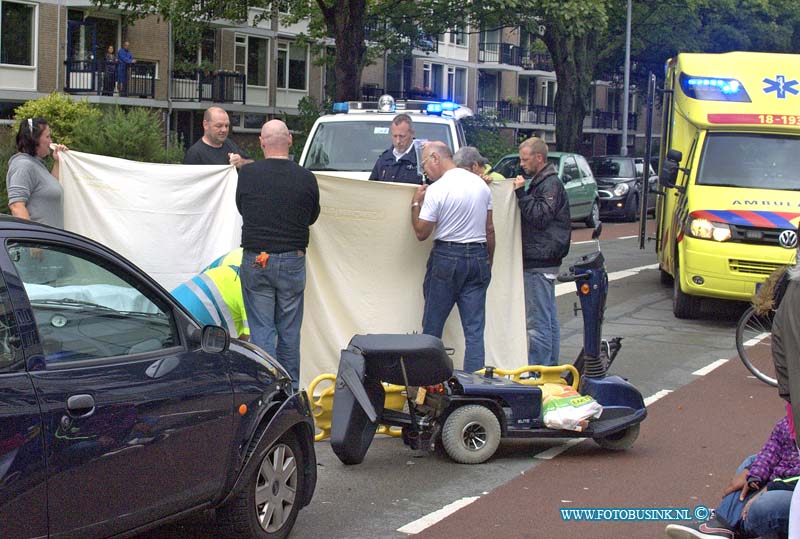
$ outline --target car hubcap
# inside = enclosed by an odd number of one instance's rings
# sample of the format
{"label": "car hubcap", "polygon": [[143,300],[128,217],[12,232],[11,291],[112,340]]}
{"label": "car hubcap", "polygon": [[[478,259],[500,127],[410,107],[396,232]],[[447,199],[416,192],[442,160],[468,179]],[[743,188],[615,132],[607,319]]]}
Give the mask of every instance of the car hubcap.
{"label": "car hubcap", "polygon": [[272,533],[282,528],[289,517],[294,504],[297,486],[298,474],[295,456],[290,447],[284,444],[279,444],[272,448],[261,464],[255,491],[255,501],[257,516],[261,526],[266,531]]}
{"label": "car hubcap", "polygon": [[481,449],[486,445],[487,439],[486,429],[479,423],[475,422],[470,422],[462,429],[462,439],[466,448],[472,451],[477,451]]}

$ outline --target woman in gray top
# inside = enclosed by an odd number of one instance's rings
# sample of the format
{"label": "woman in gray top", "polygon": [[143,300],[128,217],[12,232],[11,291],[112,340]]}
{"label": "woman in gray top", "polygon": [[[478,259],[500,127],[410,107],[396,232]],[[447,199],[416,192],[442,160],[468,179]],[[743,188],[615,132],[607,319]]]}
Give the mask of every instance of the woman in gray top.
{"label": "woman in gray top", "polygon": [[52,140],[49,126],[43,118],[31,118],[22,121],[16,137],[16,147],[18,152],[10,158],[6,181],[9,201],[9,208],[13,216],[61,228],[64,228],[63,205],[63,190],[58,178],[60,159],[59,153],[69,149],[64,145],[56,144],[53,156],[55,161],[52,172],[48,171],[43,160],[51,153]]}

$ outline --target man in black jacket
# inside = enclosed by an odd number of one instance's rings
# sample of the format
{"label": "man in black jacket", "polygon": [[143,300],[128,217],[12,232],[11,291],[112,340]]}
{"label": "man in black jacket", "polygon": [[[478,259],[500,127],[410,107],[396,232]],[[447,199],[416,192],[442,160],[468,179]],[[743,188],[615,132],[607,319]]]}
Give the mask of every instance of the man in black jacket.
{"label": "man in black jacket", "polygon": [[571,223],[567,193],[553,165],[547,162],[548,147],[542,139],[533,137],[524,141],[519,147],[520,165],[526,174],[533,177],[526,187],[526,179],[520,175],[514,181],[515,192],[521,213],[521,226],[524,286],[528,340],[528,365],[559,365],[560,332],[555,297],[555,279],[563,259],[569,251],[571,232]]}
{"label": "man in black jacket", "polygon": [[370,180],[416,184],[422,184],[422,178],[418,170],[416,153],[413,142],[415,134],[411,117],[407,114],[398,114],[392,121],[390,128],[392,140],[392,147],[383,152],[376,162],[369,178]]}

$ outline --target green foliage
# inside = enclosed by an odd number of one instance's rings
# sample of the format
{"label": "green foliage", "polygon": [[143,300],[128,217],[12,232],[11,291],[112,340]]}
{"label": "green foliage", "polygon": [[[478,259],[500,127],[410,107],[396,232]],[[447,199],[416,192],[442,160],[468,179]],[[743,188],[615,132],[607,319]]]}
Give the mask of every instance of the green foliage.
{"label": "green foliage", "polygon": [[102,115],[91,120],[76,137],[74,148],[85,152],[145,162],[180,163],[184,153],[181,145],[172,139],[169,150],[165,148],[163,128],[159,114],[151,109],[135,107],[129,108],[114,107],[105,109]]}
{"label": "green foliage", "polygon": [[290,149],[290,153],[298,160],[315,121],[321,116],[332,112],[332,102],[329,100],[317,101],[309,96],[305,96],[298,102],[298,115],[290,117],[284,114],[284,121],[293,133],[293,143]]}
{"label": "green foliage", "polygon": [[6,187],[6,179],[8,168],[8,162],[10,158],[16,151],[14,140],[12,137],[6,137],[0,136],[0,212],[8,214],[10,212],[8,208],[8,199]]}
{"label": "green foliage", "polygon": [[17,133],[20,123],[27,118],[40,117],[45,119],[50,127],[53,140],[58,143],[64,144],[72,148],[79,134],[85,131],[87,125],[98,119],[101,115],[100,110],[86,101],[73,101],[67,94],[55,92],[48,96],[35,100],[28,101],[15,110],[15,121],[13,133]]}
{"label": "green foliage", "polygon": [[475,146],[481,153],[485,157],[493,164],[498,161],[500,157],[517,151],[517,147],[502,135],[500,130],[505,124],[495,116],[487,114],[479,114],[474,116],[468,117],[462,120],[468,145]]}

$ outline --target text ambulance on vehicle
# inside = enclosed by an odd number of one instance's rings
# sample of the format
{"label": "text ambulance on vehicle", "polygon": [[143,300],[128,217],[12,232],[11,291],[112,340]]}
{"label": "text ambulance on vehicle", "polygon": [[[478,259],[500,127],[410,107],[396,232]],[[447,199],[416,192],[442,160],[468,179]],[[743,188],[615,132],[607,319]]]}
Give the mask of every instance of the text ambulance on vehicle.
{"label": "text ambulance on vehicle", "polygon": [[384,95],[376,102],[350,102],[334,103],[333,114],[323,115],[315,121],[302,152],[299,164],[313,172],[323,172],[328,175],[367,180],[377,160],[384,151],[392,146],[390,128],[393,118],[398,114],[405,113],[411,117],[417,140],[443,141],[454,152],[466,144],[465,134],[460,119],[473,115],[470,109],[452,102],[408,101],[396,101],[389,95]]}
{"label": "text ambulance on vehicle", "polygon": [[732,52],[721,54],[680,54],[668,61],[665,82],[659,180],[664,191],[658,200],[656,246],[663,283],[673,282],[673,311],[677,318],[691,318],[698,314],[701,296],[746,301],[771,272],[779,266],[794,262],[800,205],[800,55]]}

